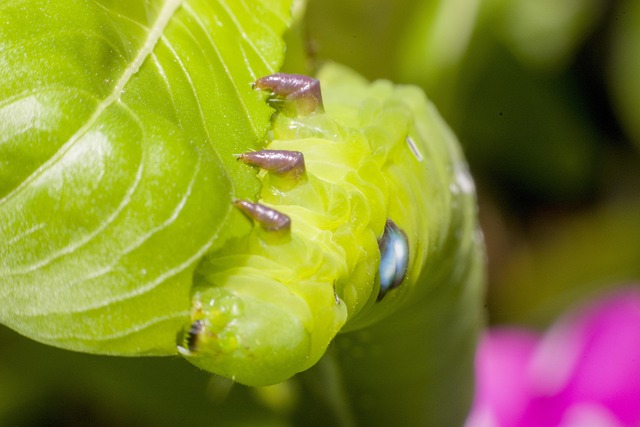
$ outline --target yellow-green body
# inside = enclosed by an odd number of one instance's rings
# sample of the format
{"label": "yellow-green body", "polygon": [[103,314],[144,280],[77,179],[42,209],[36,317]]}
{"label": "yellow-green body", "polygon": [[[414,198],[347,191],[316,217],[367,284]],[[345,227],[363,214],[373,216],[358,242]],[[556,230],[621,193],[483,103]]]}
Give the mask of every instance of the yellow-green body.
{"label": "yellow-green body", "polygon": [[[474,186],[456,139],[419,89],[381,81],[370,84],[346,69],[331,64],[319,74],[326,111],[300,117],[276,115],[267,149],[302,151],[306,165],[306,176],[297,181],[260,170],[263,187],[257,201],[291,216],[291,233],[269,233],[256,224],[249,236],[229,243],[206,259],[197,270],[194,319],[222,319],[189,360],[206,369],[247,384],[260,385],[276,383],[313,366],[327,352],[343,380],[344,392],[359,420],[397,419],[406,415],[406,425],[454,425],[451,411],[429,411],[431,407],[470,401],[473,347],[481,323],[480,304],[484,272],[482,242],[477,228]],[[377,243],[389,218],[407,235],[410,258],[404,283],[378,300],[379,284],[377,277],[380,255]],[[442,424],[432,424],[431,413],[449,414]],[[348,426],[348,414],[339,421]],[[465,417],[460,411],[456,423]]]}

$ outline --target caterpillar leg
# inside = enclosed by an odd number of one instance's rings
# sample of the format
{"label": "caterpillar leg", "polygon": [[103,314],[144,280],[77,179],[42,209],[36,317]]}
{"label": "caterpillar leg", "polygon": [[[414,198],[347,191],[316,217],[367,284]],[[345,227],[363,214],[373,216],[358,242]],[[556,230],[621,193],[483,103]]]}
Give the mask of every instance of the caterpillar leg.
{"label": "caterpillar leg", "polygon": [[238,160],[251,165],[256,166],[271,172],[281,175],[290,177],[293,179],[299,179],[306,171],[303,153],[298,151],[280,150],[259,150],[261,151],[250,152],[242,154],[238,157]]}
{"label": "caterpillar leg", "polygon": [[290,217],[283,213],[258,203],[255,203],[244,200],[237,200],[233,202],[242,212],[262,225],[263,228],[268,231],[282,231],[289,230],[291,226],[291,222]]}
{"label": "caterpillar leg", "polygon": [[280,110],[293,110],[295,115],[302,116],[324,111],[320,86],[320,82],[316,79],[308,76],[295,74],[276,73],[261,78],[256,81],[254,87],[258,89],[271,91],[272,95],[271,104]]}

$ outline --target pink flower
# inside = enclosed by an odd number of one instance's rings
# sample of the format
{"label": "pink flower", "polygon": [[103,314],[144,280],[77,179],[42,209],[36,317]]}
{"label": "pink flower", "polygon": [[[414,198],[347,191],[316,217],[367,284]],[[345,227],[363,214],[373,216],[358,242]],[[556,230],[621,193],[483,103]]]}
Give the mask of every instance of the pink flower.
{"label": "pink flower", "polygon": [[476,357],[476,370],[477,374],[476,397],[471,414],[465,427],[605,427],[640,426],[640,288],[621,291],[564,317],[543,335],[523,329],[507,328],[490,330],[481,340]]}

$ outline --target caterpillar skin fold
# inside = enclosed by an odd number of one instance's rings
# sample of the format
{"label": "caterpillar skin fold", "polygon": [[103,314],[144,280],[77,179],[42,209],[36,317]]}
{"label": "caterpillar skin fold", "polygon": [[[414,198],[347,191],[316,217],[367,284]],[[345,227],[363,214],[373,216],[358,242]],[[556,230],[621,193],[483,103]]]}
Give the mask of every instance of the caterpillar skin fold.
{"label": "caterpillar skin fold", "polygon": [[[366,387],[369,375],[385,378],[385,364],[395,364],[392,347],[377,351],[387,359],[359,369],[355,350],[367,332],[380,330],[380,338],[368,336],[376,346],[396,345],[386,335],[408,335],[407,342],[422,341],[417,350],[405,342],[395,349],[408,364],[415,357],[425,359],[423,344],[433,352],[450,350],[430,338],[430,322],[437,323],[443,337],[450,322],[457,334],[452,345],[462,352],[459,369],[468,375],[479,320],[483,256],[481,239],[476,226],[475,190],[457,141],[419,89],[378,81],[371,84],[345,68],[330,64],[319,73],[320,91],[316,80],[307,77],[278,74],[257,80],[256,89],[270,92],[269,102],[277,108],[265,150],[238,156],[240,167],[255,168],[263,187],[256,201],[235,202],[255,225],[248,236],[230,242],[204,259],[196,270],[191,319],[179,338],[179,352],[193,364],[246,385],[266,385],[280,382],[315,365],[325,353],[353,371],[371,369],[372,374],[360,371],[360,378],[346,381],[356,394]],[[384,385],[374,385],[382,393],[395,392],[393,379]],[[275,221],[287,217],[286,227],[272,226]],[[425,360],[417,360],[422,380]],[[422,393],[409,383],[407,393]],[[448,306],[433,309],[433,301]]]}

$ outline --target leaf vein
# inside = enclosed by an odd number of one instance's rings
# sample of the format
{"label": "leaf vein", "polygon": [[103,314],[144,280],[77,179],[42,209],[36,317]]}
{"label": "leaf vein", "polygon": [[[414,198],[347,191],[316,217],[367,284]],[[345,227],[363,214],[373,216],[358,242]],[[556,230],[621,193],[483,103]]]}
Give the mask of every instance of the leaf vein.
{"label": "leaf vein", "polygon": [[191,14],[193,18],[203,30],[207,34],[207,38],[211,46],[215,52],[221,66],[224,70],[224,75],[231,83],[231,85],[236,94],[238,100],[247,118],[252,130],[255,135],[259,134],[257,126],[252,119],[252,115],[249,108],[246,103],[241,94],[239,88],[234,82],[232,77],[233,73],[229,68],[215,41],[211,36],[210,32],[206,31],[206,26],[197,13],[186,4],[185,5],[185,10]]}
{"label": "leaf vein", "polygon": [[[238,30],[241,35],[242,39],[248,44],[269,71],[273,72],[271,65],[261,52],[249,37],[247,37],[247,33],[244,28],[228,5],[225,0],[219,0],[220,4],[225,10],[228,14],[231,20]],[[245,61],[249,70],[253,71],[253,69],[249,62],[250,61]],[[252,23],[257,24],[255,18]]]}
{"label": "leaf vein", "polygon": [[36,263],[26,266],[21,269],[12,269],[8,275],[10,277],[22,276],[33,272],[38,269],[50,264],[56,260],[66,255],[73,253],[90,242],[116,220],[129,204],[136,189],[138,188],[142,178],[144,168],[141,164],[138,168],[135,178],[122,199],[120,203],[112,213],[96,228],[77,241],[64,247]]}
{"label": "leaf vein", "polygon": [[[63,313],[83,312],[92,309],[103,307],[135,297],[150,291],[169,278],[179,274],[205,255],[219,233],[222,226],[230,214],[232,208],[228,208],[225,218],[221,221],[215,233],[191,256],[181,263],[171,268],[168,268],[153,280],[139,285],[133,290],[129,292],[119,294],[111,298],[100,301],[96,304],[91,304],[83,307],[65,308]],[[150,238],[155,234],[170,226],[178,217],[184,206],[189,198],[194,184],[196,181],[195,177],[200,169],[199,164],[194,170],[194,174],[191,180],[188,188],[180,202],[167,220],[141,237],[120,254],[113,262],[88,276],[85,276],[70,283],[63,288],[59,288],[58,290],[68,289],[81,284],[89,280],[97,278],[114,270],[114,268],[123,257],[140,247]],[[54,314],[58,312],[54,311],[47,311],[48,314]]]}

